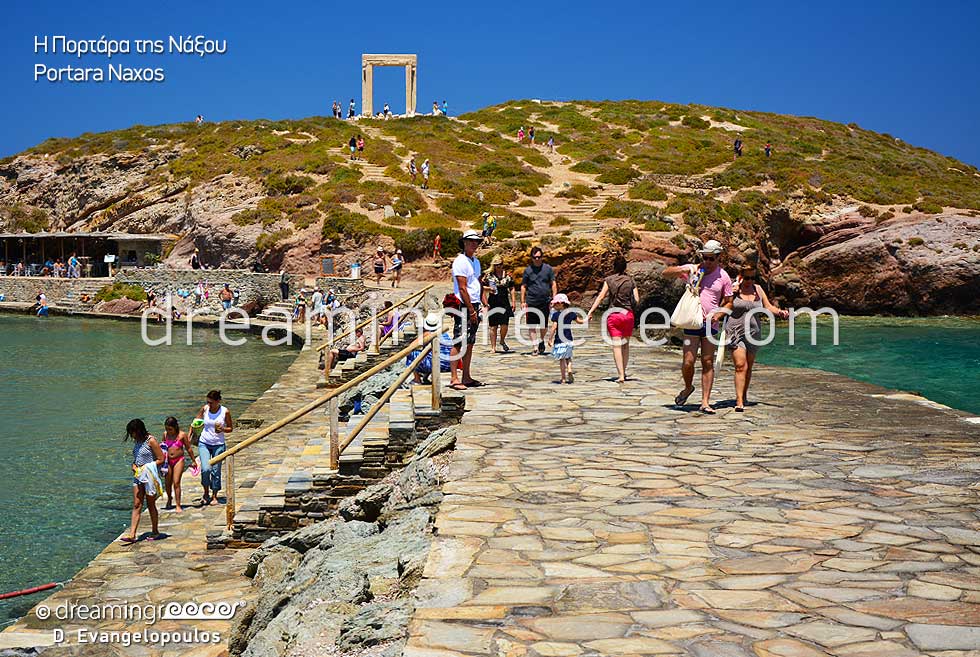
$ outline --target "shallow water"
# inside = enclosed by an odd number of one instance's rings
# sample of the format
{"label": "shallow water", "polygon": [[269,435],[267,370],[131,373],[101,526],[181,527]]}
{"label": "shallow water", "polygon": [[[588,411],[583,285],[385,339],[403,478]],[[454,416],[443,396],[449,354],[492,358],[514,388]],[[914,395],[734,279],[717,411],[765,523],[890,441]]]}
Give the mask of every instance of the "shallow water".
{"label": "shallow water", "polygon": [[796,325],[796,346],[788,346],[789,333],[786,323],[780,323],[773,343],[760,349],[759,362],[777,365],[814,368],[846,375],[852,378],[899,390],[913,392],[952,407],[980,414],[980,319],[947,317],[928,318],[842,317],[839,326],[839,346],[833,346],[833,324],[824,320],[818,322],[817,346],[810,346],[810,321]]}
{"label": "shallow water", "polygon": [[[60,317],[40,318],[0,315],[0,570],[0,593],[70,578],[128,526],[131,501],[131,442],[122,443],[126,422],[135,417],[142,418],[153,435],[161,436],[164,417],[174,414],[186,427],[211,388],[220,388],[234,418],[276,381],[296,355],[291,348],[266,346],[252,335],[242,347],[222,345],[214,329],[194,329],[192,346],[150,347],[142,343],[138,323]],[[0,602],[0,626],[26,612],[44,593]],[[194,487],[184,491],[189,502],[199,490]]]}

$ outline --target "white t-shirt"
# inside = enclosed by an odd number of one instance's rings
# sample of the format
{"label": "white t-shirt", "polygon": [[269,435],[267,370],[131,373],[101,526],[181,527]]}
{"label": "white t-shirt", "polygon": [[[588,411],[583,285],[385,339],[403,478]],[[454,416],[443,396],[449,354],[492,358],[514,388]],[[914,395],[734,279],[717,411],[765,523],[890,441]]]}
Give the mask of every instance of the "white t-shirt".
{"label": "white t-shirt", "polygon": [[458,299],[462,301],[460,294],[458,279],[457,277],[462,276],[466,277],[466,287],[469,297],[470,302],[475,305],[480,303],[481,297],[481,285],[480,281],[481,271],[481,265],[479,259],[475,257],[471,258],[466,257],[464,253],[460,253],[453,262],[452,271],[454,292]]}

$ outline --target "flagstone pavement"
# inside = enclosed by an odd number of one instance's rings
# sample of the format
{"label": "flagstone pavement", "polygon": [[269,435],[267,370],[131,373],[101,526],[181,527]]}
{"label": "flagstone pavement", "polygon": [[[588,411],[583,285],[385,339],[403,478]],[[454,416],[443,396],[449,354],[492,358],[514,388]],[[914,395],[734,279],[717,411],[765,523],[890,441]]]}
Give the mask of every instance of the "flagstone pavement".
{"label": "flagstone pavement", "polygon": [[758,367],[745,414],[734,413],[730,367],[718,375],[716,417],[671,406],[679,386],[678,354],[634,347],[633,381],[614,384],[611,353],[594,341],[576,349],[576,382],[556,385],[558,365],[549,357],[476,353],[473,374],[488,385],[467,392],[467,409],[437,522],[437,534],[419,590],[406,657],[441,657],[450,655],[551,656],[602,655],[694,655],[698,657],[891,657],[980,655],[980,498],[972,486],[980,477],[980,427],[965,414],[828,373]]}

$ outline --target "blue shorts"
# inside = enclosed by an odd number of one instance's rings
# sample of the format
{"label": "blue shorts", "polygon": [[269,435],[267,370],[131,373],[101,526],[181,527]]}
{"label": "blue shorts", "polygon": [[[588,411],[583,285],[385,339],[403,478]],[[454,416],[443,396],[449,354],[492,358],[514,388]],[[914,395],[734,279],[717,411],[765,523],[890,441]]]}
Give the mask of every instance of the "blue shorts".
{"label": "blue shorts", "polygon": [[[707,324],[700,329],[684,329],[684,335],[689,336],[695,336],[704,338],[708,336],[707,332],[709,325]],[[718,336],[718,329],[715,327],[711,327],[711,336]]]}

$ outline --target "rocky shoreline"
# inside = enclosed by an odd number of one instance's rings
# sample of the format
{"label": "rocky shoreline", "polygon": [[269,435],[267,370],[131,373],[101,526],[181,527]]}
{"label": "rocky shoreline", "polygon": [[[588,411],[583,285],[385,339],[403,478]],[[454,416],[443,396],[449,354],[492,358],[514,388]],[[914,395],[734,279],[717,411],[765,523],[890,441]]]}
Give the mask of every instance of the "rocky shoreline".
{"label": "rocky shoreline", "polygon": [[328,654],[397,656],[401,655],[414,606],[413,593],[422,575],[433,533],[433,519],[443,496],[440,488],[447,474],[451,450],[455,444],[456,427],[435,430],[417,449],[407,466],[340,505],[336,516],[270,540],[252,553],[245,571],[259,594],[237,617],[229,641],[230,654],[245,657],[299,657]]}

